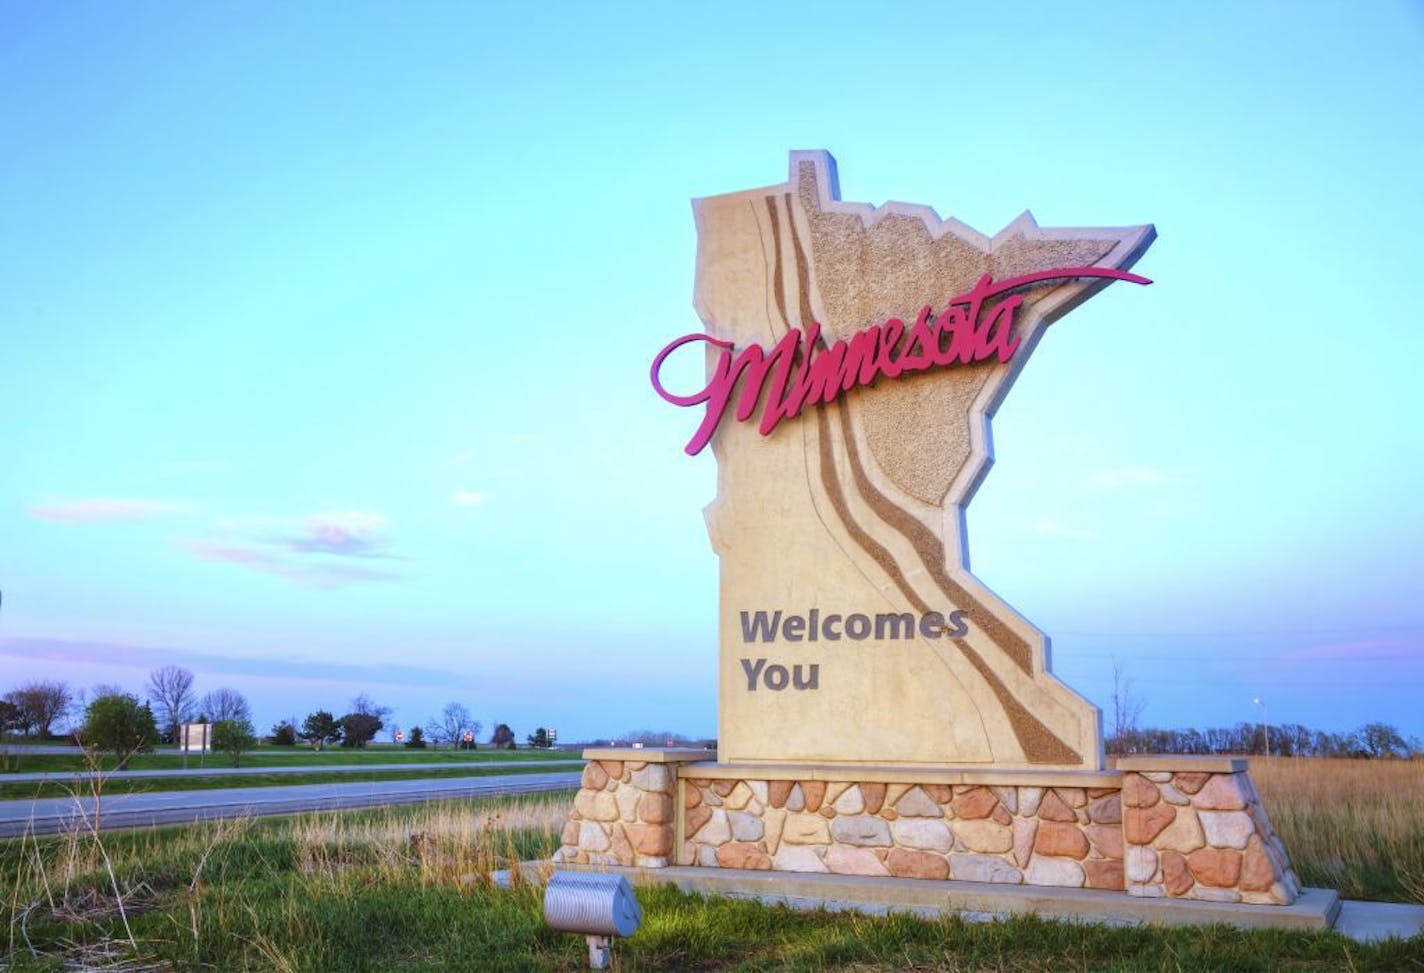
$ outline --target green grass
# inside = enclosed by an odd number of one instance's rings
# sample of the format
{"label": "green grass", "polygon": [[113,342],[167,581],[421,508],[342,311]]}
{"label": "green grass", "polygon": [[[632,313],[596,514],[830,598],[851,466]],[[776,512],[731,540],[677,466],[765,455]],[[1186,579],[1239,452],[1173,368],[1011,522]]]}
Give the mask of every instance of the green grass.
{"label": "green grass", "polygon": [[[7,938],[0,969],[47,970],[126,964],[123,969],[351,971],[418,970],[585,970],[583,939],[550,931],[542,920],[540,891],[527,886],[504,892],[489,886],[488,873],[511,859],[547,856],[572,795],[466,802],[105,834],[0,843],[0,890]],[[1331,933],[1246,932],[1225,927],[1109,929],[1026,918],[994,923],[801,912],[644,886],[637,891],[646,916],[641,931],[616,947],[618,970],[1023,970],[1424,970],[1424,937],[1365,946]]]}
{"label": "green grass", "polygon": [[[347,765],[377,763],[458,763],[481,762],[520,763],[579,758],[579,752],[548,751],[446,750],[391,748],[359,750],[334,749],[317,752],[302,747],[290,748],[264,746],[242,756],[242,765],[246,767],[270,766],[274,767]],[[10,746],[11,772],[83,772],[91,769],[84,754],[26,754],[24,746]],[[129,761],[128,770],[158,770],[185,769],[198,769],[201,761],[197,755],[185,755],[172,751],[161,751],[151,754],[138,754]],[[231,766],[224,754],[209,754],[201,762],[212,767]],[[115,762],[113,756],[101,755],[98,770],[112,770]]]}
{"label": "green grass", "polygon": [[[465,778],[579,769],[541,766],[538,762],[512,762],[507,766],[485,767],[466,767],[454,766],[447,768],[359,772],[322,772],[318,770],[303,773],[257,774],[124,779],[120,774],[109,778],[102,785],[103,794],[123,794],[311,784],[346,783],[416,779]],[[68,797],[76,793],[88,794],[88,781],[44,781],[40,782],[0,783],[0,800],[26,800]]]}

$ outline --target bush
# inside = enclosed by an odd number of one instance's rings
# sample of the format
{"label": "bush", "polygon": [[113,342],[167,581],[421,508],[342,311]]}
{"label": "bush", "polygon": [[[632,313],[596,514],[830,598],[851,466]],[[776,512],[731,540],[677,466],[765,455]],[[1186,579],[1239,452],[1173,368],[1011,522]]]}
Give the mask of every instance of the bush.
{"label": "bush", "polygon": [[242,753],[252,750],[258,743],[251,723],[245,719],[231,719],[214,723],[212,730],[212,749],[216,752],[227,752],[231,757],[233,767],[239,767]]}
{"label": "bush", "polygon": [[417,726],[411,729],[409,738],[404,745],[406,748],[419,749],[427,748],[427,744],[421,727]]}
{"label": "bush", "polygon": [[142,703],[133,695],[121,692],[99,694],[86,708],[84,726],[81,732],[81,739],[86,748],[110,752],[115,756],[117,770],[123,770],[133,755],[140,752],[151,752],[159,734],[152,711],[146,703]]}
{"label": "bush", "polygon": [[295,725],[290,721],[283,721],[273,726],[271,733],[271,743],[276,746],[295,746],[297,742],[297,735]]}

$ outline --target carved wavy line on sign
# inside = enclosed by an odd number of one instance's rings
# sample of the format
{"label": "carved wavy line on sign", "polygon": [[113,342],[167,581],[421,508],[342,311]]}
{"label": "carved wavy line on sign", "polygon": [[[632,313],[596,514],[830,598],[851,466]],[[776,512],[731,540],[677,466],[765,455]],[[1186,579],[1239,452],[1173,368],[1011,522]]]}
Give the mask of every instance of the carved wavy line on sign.
{"label": "carved wavy line on sign", "polygon": [[774,249],[776,256],[773,271],[773,292],[781,320],[785,324],[789,326],[784,292],[782,247],[780,235],[780,229],[775,197],[768,195],[765,199],[769,217]]}
{"label": "carved wavy line on sign", "polygon": [[[1026,672],[1031,674],[1031,647],[1012,633],[977,600],[951,579],[945,569],[943,543],[910,514],[897,506],[873,485],[862,466],[850,421],[848,403],[837,405],[848,460],[857,491],[877,516],[907,539],[941,591],[957,606],[967,607],[971,619]],[[1049,764],[1080,763],[1080,755],[1027,710],[975,649],[962,639],[955,639],[955,645],[986,681],[1009,717],[1009,723],[1029,763]],[[825,407],[817,410],[822,484],[841,522],[858,544],[881,566],[911,604],[922,613],[929,608],[906,578],[890,551],[864,530],[851,514],[835,471],[830,442],[830,427]],[[796,263],[802,324],[814,318],[809,299],[809,265],[793,220],[789,227]],[[790,193],[784,195],[788,212],[793,212]]]}

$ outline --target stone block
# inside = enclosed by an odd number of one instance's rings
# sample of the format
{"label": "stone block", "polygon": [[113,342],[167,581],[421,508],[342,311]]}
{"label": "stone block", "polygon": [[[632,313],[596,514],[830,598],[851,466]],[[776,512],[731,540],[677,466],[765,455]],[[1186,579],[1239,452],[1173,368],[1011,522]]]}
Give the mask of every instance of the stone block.
{"label": "stone block", "polygon": [[1259,836],[1252,835],[1243,853],[1239,886],[1245,892],[1268,892],[1276,880],[1276,870],[1274,864],[1264,848]]}
{"label": "stone block", "polygon": [[1024,880],[1023,874],[1011,864],[998,856],[974,854],[955,853],[948,856],[951,878],[961,881],[998,883],[1003,884],[1021,884]]}
{"label": "stone block", "polygon": [[614,823],[610,829],[611,849],[612,853],[620,863],[631,864],[636,854],[622,823]]}
{"label": "stone block", "polygon": [[1125,889],[1125,878],[1123,861],[1116,859],[1089,859],[1082,862],[1086,877],[1086,885],[1090,888],[1121,891]]}
{"label": "stone block", "polygon": [[1093,847],[1102,857],[1110,859],[1121,859],[1124,854],[1124,841],[1121,826],[1114,824],[1095,824],[1084,826],[1083,832]]}
{"label": "stone block", "polygon": [[1240,852],[1228,849],[1204,848],[1196,851],[1187,856],[1187,864],[1193,876],[1201,885],[1219,888],[1232,888],[1238,884],[1242,865],[1242,857]]}
{"label": "stone block", "polygon": [[619,807],[613,794],[606,791],[598,791],[580,790],[575,798],[575,809],[583,819],[590,821],[609,822],[618,820],[620,816]]}
{"label": "stone block", "polygon": [[1179,809],[1171,823],[1156,836],[1152,843],[1160,849],[1169,849],[1186,854],[1204,846],[1207,842],[1197,814],[1192,808]]}
{"label": "stone block", "polygon": [[684,787],[683,800],[684,808],[690,809],[697,806],[702,803],[701,793],[698,787],[692,786],[691,782],[687,782]]}
{"label": "stone block", "polygon": [[1157,873],[1158,863],[1158,855],[1153,849],[1137,846],[1131,846],[1126,849],[1125,860],[1125,871],[1128,882],[1133,883],[1147,883],[1152,881]]}
{"label": "stone block", "polygon": [[794,812],[800,812],[806,810],[806,803],[803,791],[799,783],[793,785],[789,792],[784,806],[788,810]]}
{"label": "stone block", "polygon": [[1002,806],[1012,815],[1018,813],[1018,788],[1011,786],[995,786],[990,789]]}
{"label": "stone block", "polygon": [[614,781],[620,781],[624,772],[624,765],[622,761],[598,761],[598,762],[606,777]]}
{"label": "stone block", "polygon": [[753,794],[753,799],[759,802],[764,806],[768,803],[769,791],[769,785],[767,781],[746,781]]}
{"label": "stone block", "polygon": [[731,840],[732,836],[729,819],[726,811],[719,808],[713,810],[707,823],[700,828],[694,835],[698,841],[715,845],[719,845]]}
{"label": "stone block", "polygon": [[943,817],[943,809],[922,788],[915,786],[906,791],[894,805],[896,811],[902,817],[914,817],[937,818]]}
{"label": "stone block", "polygon": [[893,847],[889,852],[886,862],[886,866],[890,874],[899,877],[938,880],[943,880],[949,878],[949,864],[947,859],[942,855]]}
{"label": "stone block", "polygon": [[733,789],[724,799],[724,806],[730,811],[734,810],[739,811],[747,807],[753,796],[751,790],[744,781],[738,781]]}
{"label": "stone block", "polygon": [[819,810],[823,802],[826,787],[826,783],[821,781],[803,781],[800,785],[805,802],[805,811],[812,812]]}
{"label": "stone block", "polygon": [[782,780],[768,781],[768,798],[770,806],[774,808],[785,808],[788,797],[794,785],[794,781]]}
{"label": "stone block", "polygon": [[1199,900],[1235,903],[1241,901],[1241,893],[1234,889],[1217,888],[1198,886],[1193,891],[1189,897]]}
{"label": "stone block", "polygon": [[1024,873],[1024,883],[1035,886],[1070,887],[1082,887],[1087,880],[1082,867],[1077,861],[1067,859],[1046,857],[1035,855]]}
{"label": "stone block", "polygon": [[822,803],[823,807],[828,805],[833,806],[840,796],[853,785],[848,782],[827,782],[825,792],[823,796]]}
{"label": "stone block", "polygon": [[663,825],[639,824],[622,825],[636,853],[645,855],[662,856],[670,854],[672,850],[672,827]]}
{"label": "stone block", "polygon": [[743,869],[771,869],[772,860],[761,843],[731,842],[716,848],[716,859],[719,867]]}
{"label": "stone block", "polygon": [[598,761],[590,761],[583,770],[581,784],[583,788],[591,790],[602,790],[608,781],[608,776]]}
{"label": "stone block", "polygon": [[725,799],[731,792],[735,788],[738,781],[727,779],[713,779],[710,784],[711,790],[720,798]]}
{"label": "stone block", "polygon": [[590,821],[582,821],[580,825],[578,840],[578,847],[581,852],[603,852],[610,848],[611,844],[608,833],[600,824]]}
{"label": "stone block", "polygon": [[767,846],[769,853],[774,855],[778,850],[781,840],[784,823],[788,812],[781,808],[768,808],[763,814],[764,834],[763,839]]}
{"label": "stone block", "polygon": [[993,812],[999,800],[988,787],[978,786],[968,788],[953,797],[949,803],[954,816],[959,819],[970,820],[987,818]]}
{"label": "stone block", "polygon": [[1251,815],[1244,811],[1218,811],[1200,810],[1198,814],[1207,843],[1213,846],[1240,850],[1245,848],[1248,841],[1256,834],[1256,827]]}
{"label": "stone block", "polygon": [[1158,835],[1172,823],[1177,816],[1177,809],[1163,802],[1143,809],[1129,807],[1125,814],[1124,833],[1127,843],[1137,845],[1150,845]]}
{"label": "stone block", "polygon": [[893,837],[897,844],[908,848],[946,852],[950,851],[953,846],[953,840],[949,828],[942,819],[936,819],[920,817],[910,818],[906,817],[895,820],[890,825]]}
{"label": "stone block", "polygon": [[1125,808],[1147,808],[1157,804],[1160,799],[1160,793],[1157,786],[1140,774],[1136,773],[1127,773],[1124,777],[1124,784],[1122,794],[1122,801]]}
{"label": "stone block", "polygon": [[[1085,858],[1090,849],[1088,839],[1077,825],[1051,821],[1043,821],[1039,826],[1034,846],[1035,857],[1042,855],[1080,859]],[[975,849],[979,850],[1008,850],[1006,849]]]}
{"label": "stone block", "polygon": [[1081,808],[1087,805],[1086,791],[1082,788],[1055,787],[1054,791],[1064,803],[1073,808]]}
{"label": "stone block", "polygon": [[1213,774],[1198,792],[1191,797],[1193,806],[1204,810],[1244,810],[1247,806],[1246,794],[1240,780],[1245,774]]}
{"label": "stone block", "polygon": [[733,839],[740,842],[761,841],[764,835],[764,824],[761,818],[743,811],[728,811],[728,817]]}
{"label": "stone block", "polygon": [[885,804],[887,788],[885,784],[873,783],[861,783],[858,788],[864,802],[864,812],[870,814],[877,814]]}
{"label": "stone block", "polygon": [[697,865],[704,867],[720,867],[716,855],[717,847],[712,845],[700,844],[697,847]]}
{"label": "stone block", "polygon": [[783,844],[801,845],[818,844],[829,844],[830,834],[827,820],[817,814],[801,812],[799,813],[788,813],[782,831],[781,840]]}
{"label": "stone block", "polygon": [[618,815],[621,820],[630,822],[636,820],[638,803],[645,793],[631,786],[621,786],[611,794],[618,808]]}
{"label": "stone block", "polygon": [[946,805],[952,800],[955,794],[955,789],[952,785],[932,784],[922,784],[922,788],[930,799],[941,805]]}
{"label": "stone block", "polygon": [[695,836],[704,825],[712,818],[713,810],[705,805],[700,805],[687,811],[685,821],[685,833],[689,836]]}
{"label": "stone block", "polygon": [[804,872],[827,872],[828,868],[813,846],[789,844],[784,842],[772,859],[773,869],[781,871]]}
{"label": "stone block", "polygon": [[1164,801],[1177,806],[1185,806],[1190,804],[1190,798],[1181,792],[1170,783],[1164,783],[1159,785],[1159,790]]}
{"label": "stone block", "polygon": [[[980,853],[1001,853],[1010,851],[1013,846],[1013,833],[1011,828],[990,820],[979,819],[963,820],[956,819],[950,825],[952,832],[963,844],[968,851]],[[1039,828],[1039,835],[1043,835],[1043,827]]]}
{"label": "stone block", "polygon": [[1044,789],[1040,787],[1026,787],[1018,787],[1018,807],[1017,814],[1026,817],[1032,817],[1036,815],[1044,793]]}
{"label": "stone block", "polygon": [[846,789],[834,799],[833,806],[838,815],[861,815],[865,809],[865,803],[860,788],[853,785]]}
{"label": "stone block", "polygon": [[1015,861],[1020,868],[1026,867],[1030,859],[1037,831],[1040,824],[1037,818],[1027,818],[1019,817],[1014,819],[1012,829],[1014,838],[1013,849]]}
{"label": "stone block", "polygon": [[1161,851],[1161,864],[1164,888],[1168,894],[1174,897],[1184,897],[1196,884],[1188,868],[1185,856],[1177,851]]}
{"label": "stone block", "polygon": [[1122,807],[1121,796],[1119,792],[1113,792],[1093,800],[1088,807],[1089,820],[1096,824],[1120,824],[1122,820]]}
{"label": "stone block", "polygon": [[838,874],[881,876],[890,874],[888,869],[870,849],[835,844],[826,852],[825,863],[829,871]]}
{"label": "stone block", "polygon": [[839,815],[831,822],[831,834],[836,842],[857,846],[869,847],[878,846],[889,847],[892,843],[889,824],[881,818],[867,815]]}
{"label": "stone block", "polygon": [[1173,784],[1176,789],[1188,796],[1196,794],[1205,784],[1211,775],[1204,772],[1184,772],[1173,775]]}
{"label": "stone block", "polygon": [[1057,793],[1057,789],[1051,789],[1046,792],[1038,806],[1038,817],[1044,820],[1065,823],[1077,823],[1077,815],[1070,805]]}

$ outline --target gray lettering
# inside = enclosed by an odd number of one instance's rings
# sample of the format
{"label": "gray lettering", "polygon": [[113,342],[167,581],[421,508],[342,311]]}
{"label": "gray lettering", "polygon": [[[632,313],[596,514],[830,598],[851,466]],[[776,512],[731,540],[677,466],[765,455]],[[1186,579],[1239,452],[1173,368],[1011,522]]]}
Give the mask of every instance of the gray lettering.
{"label": "gray lettering", "polygon": [[849,616],[846,621],[845,630],[846,636],[854,640],[863,640],[870,635],[872,627],[871,620],[866,615],[857,613]]}
{"label": "gray lettering", "polygon": [[823,634],[827,640],[836,641],[841,639],[841,633],[832,628],[841,622],[842,616],[838,614],[832,614],[827,616],[824,622],[822,630]]}
{"label": "gray lettering", "polygon": [[968,633],[968,625],[966,620],[968,612],[964,610],[954,610],[949,617],[949,622],[953,627],[948,629],[947,633],[950,638],[961,638]]}
{"label": "gray lettering", "polygon": [[748,679],[748,691],[755,691],[757,678],[766,663],[766,658],[761,658],[756,661],[755,667],[752,667],[751,660],[744,658],[740,660],[745,673]]}
{"label": "gray lettering", "polygon": [[944,634],[945,620],[941,612],[931,611],[924,614],[920,620],[919,631],[922,637],[929,639],[941,638]]}
{"label": "gray lettering", "polygon": [[809,641],[816,641],[818,637],[818,623],[819,609],[812,608],[809,613],[808,637]]}
{"label": "gray lettering", "polygon": [[781,621],[781,612],[777,611],[769,620],[766,611],[758,611],[753,614],[743,611],[740,616],[744,642],[751,642],[758,639],[763,642],[771,642],[774,638]]}
{"label": "gray lettering", "polygon": [[876,614],[875,619],[875,638],[880,639],[888,638],[893,639],[909,638],[913,636],[915,629],[915,618],[910,612],[896,614]]}
{"label": "gray lettering", "polygon": [[806,668],[810,671],[808,676],[803,676],[803,667],[800,663],[793,668],[793,685],[798,690],[813,690],[818,689],[819,673],[819,664],[811,664]]}
{"label": "gray lettering", "polygon": [[803,640],[803,635],[806,624],[805,618],[798,616],[790,616],[786,620],[782,627],[782,636],[788,641],[795,642],[799,642]]}
{"label": "gray lettering", "polygon": [[780,691],[786,688],[789,677],[787,669],[781,665],[772,665],[766,668],[763,678],[763,684],[768,688],[774,691]]}

